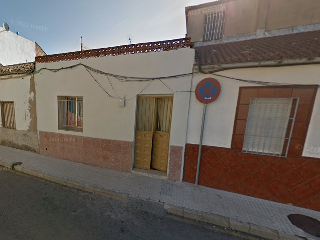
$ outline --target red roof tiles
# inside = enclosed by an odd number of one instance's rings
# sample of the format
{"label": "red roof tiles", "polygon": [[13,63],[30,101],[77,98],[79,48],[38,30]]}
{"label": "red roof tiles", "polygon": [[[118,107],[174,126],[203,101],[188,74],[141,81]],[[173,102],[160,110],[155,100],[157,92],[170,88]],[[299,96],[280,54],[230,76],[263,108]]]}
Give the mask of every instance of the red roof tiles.
{"label": "red roof tiles", "polygon": [[31,73],[33,72],[35,68],[35,64],[34,62],[30,62],[30,63],[17,64],[13,65],[3,66],[0,67],[0,76],[10,75],[17,74],[26,74]]}
{"label": "red roof tiles", "polygon": [[258,62],[273,61],[280,62],[284,60],[299,59],[307,59],[311,60],[317,57],[320,57],[320,31],[310,31],[312,32],[307,32],[276,36],[233,42],[214,44],[206,46],[195,47],[196,51],[196,61],[202,65],[216,65],[229,64],[253,62]]}

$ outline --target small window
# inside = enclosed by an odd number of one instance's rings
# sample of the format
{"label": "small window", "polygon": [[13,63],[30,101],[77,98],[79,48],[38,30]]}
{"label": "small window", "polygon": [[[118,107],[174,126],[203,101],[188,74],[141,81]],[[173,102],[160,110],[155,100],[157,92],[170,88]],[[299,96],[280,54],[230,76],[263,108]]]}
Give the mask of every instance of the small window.
{"label": "small window", "polygon": [[253,98],[250,102],[248,115],[245,132],[243,147],[243,152],[257,154],[282,157],[286,157],[287,155],[290,142],[297,109],[298,103],[298,99],[294,98]]}
{"label": "small window", "polygon": [[83,130],[83,98],[81,97],[77,97],[59,96],[58,99],[58,129],[61,130],[73,131],[82,132]]}
{"label": "small window", "polygon": [[226,12],[224,11],[219,11],[217,12],[213,12],[205,15],[204,33],[203,37],[203,41],[205,41],[218,40],[223,38],[223,33],[225,18]]}
{"label": "small window", "polygon": [[1,102],[1,117],[2,127],[12,129],[16,129],[15,113],[14,102]]}

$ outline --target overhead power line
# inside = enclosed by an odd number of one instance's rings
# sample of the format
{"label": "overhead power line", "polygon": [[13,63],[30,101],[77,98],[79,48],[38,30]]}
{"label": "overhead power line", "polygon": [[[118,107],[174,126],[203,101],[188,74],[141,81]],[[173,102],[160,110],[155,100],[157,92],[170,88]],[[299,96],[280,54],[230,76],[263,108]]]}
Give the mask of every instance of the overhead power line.
{"label": "overhead power line", "polygon": [[[176,78],[180,78],[188,76],[195,74],[195,72],[175,75],[156,77],[144,77],[126,76],[114,74],[102,71],[89,66],[82,63],[77,64],[66,67],[56,68],[49,68],[45,67],[38,70],[34,72],[36,74],[46,70],[46,71],[57,72],[78,67],[81,66],[85,68],[92,78],[107,95],[112,98],[117,99],[124,99],[125,97],[119,96],[114,87],[109,77],[112,77],[116,79],[121,82],[149,82],[141,91],[131,98],[125,99],[129,100],[134,98],[141,93],[150,85],[152,81],[159,80],[166,88],[170,90],[171,93],[186,92],[190,93],[195,91],[175,91],[171,89],[168,85],[163,82],[163,80]],[[247,83],[268,86],[300,86],[304,84],[281,83],[253,80],[244,79],[232,77],[227,76],[215,73],[206,72],[202,71],[201,65],[199,63],[199,72],[206,75],[210,75]],[[97,79],[93,76],[92,72],[95,73],[106,76],[113,92],[114,92],[114,95],[111,94],[105,89],[103,87]],[[318,86],[320,87],[319,83]]]}

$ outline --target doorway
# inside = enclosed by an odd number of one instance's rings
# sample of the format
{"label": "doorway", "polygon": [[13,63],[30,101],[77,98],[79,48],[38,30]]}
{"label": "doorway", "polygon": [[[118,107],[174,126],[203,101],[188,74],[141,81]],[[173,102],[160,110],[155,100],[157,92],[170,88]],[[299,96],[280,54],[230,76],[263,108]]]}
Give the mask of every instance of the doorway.
{"label": "doorway", "polygon": [[154,97],[148,96],[138,96],[136,119],[135,145],[134,154],[134,167],[147,170],[152,169],[158,170],[162,172],[167,172],[169,149],[170,136],[173,102],[173,96],[158,96]]}

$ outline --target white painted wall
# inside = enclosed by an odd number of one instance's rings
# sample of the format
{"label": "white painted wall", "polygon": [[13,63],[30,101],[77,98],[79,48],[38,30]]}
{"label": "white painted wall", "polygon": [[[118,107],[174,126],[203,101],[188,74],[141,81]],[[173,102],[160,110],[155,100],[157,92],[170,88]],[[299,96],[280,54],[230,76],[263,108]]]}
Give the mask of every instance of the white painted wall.
{"label": "white painted wall", "polygon": [[0,27],[0,62],[3,66],[10,65],[35,61],[36,52],[35,47],[35,42],[31,41],[20,36],[10,31],[4,31],[4,29]]}
{"label": "white painted wall", "polygon": [[304,148],[303,155],[304,156],[319,158],[320,158],[320,89],[319,87],[317,94],[313,111],[312,117],[310,123],[306,140]]}
{"label": "white painted wall", "polygon": [[[33,93],[30,94],[30,81],[31,75],[23,78],[18,77],[10,79],[0,79],[0,101],[13,101],[15,110],[16,130],[28,130],[30,125],[31,119],[29,108],[30,108],[29,103],[29,99],[35,98]],[[1,113],[0,116],[0,127],[2,123],[1,118]]]}
{"label": "white painted wall", "polygon": [[[169,88],[158,80],[151,82],[120,82],[115,78],[102,75],[93,73],[93,75],[108,92],[114,96],[126,97],[126,107],[118,107],[119,100],[108,97],[93,79],[83,66],[69,70],[65,70],[55,73],[45,70],[35,75],[37,98],[38,131],[43,131],[76,135],[115,140],[134,141],[134,131],[136,104],[136,95],[146,88],[141,94],[157,94],[170,95],[174,94],[174,101],[170,144],[177,146],[185,146],[188,112],[189,92],[174,92],[177,91],[189,91],[191,79],[191,75],[186,77],[175,79],[162,80]],[[36,70],[46,67],[49,68],[58,68],[70,66],[80,62],[87,65],[102,71],[125,76],[140,77],[150,77],[169,76],[187,73],[191,73],[194,61],[194,49],[180,49],[171,51],[146,53],[130,55],[111,56],[78,60],[52,63],[36,63]],[[57,101],[57,95],[64,96],[83,96],[83,109],[84,113],[83,124],[84,124],[82,133],[58,130]],[[113,88],[110,86],[109,80],[111,81]]]}
{"label": "white painted wall", "polygon": [[[214,77],[221,83],[221,95],[215,102],[208,105],[207,109],[205,129],[203,144],[206,145],[230,148],[231,144],[234,122],[239,90],[240,86],[261,86],[261,85],[245,83],[221,77],[217,77],[210,75],[200,74],[196,74],[193,81],[193,92],[198,83],[203,79],[209,77]],[[297,66],[266,68],[237,69],[219,72],[218,74],[230,77],[251,80],[281,83],[304,84],[320,84],[320,65],[303,65]],[[304,149],[303,156],[314,157],[320,157],[320,90],[318,92],[310,125],[308,131],[307,137]],[[189,119],[189,124],[187,140],[188,143],[199,144],[201,123],[202,119],[203,104],[199,103],[193,93],[192,95]]]}

